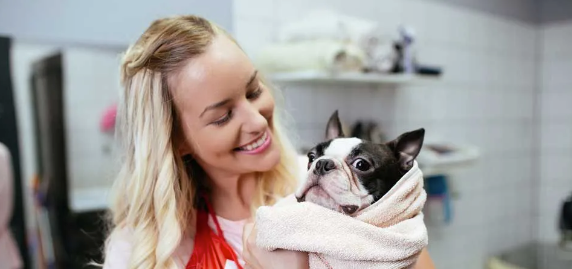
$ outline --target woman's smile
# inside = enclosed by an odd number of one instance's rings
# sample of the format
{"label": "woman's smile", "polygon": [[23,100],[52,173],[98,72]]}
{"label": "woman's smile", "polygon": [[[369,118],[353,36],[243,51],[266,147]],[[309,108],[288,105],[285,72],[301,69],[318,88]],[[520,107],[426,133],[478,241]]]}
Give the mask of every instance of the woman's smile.
{"label": "woman's smile", "polygon": [[242,146],[235,149],[235,151],[242,153],[249,154],[258,154],[263,152],[267,149],[268,149],[271,144],[272,140],[272,138],[269,131],[267,130],[258,138],[254,140],[254,141]]}

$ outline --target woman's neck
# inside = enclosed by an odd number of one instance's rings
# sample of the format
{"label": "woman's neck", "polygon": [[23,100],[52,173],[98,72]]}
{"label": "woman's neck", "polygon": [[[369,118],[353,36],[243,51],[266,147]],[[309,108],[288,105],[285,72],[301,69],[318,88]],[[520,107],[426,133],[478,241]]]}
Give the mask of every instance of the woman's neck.
{"label": "woman's neck", "polygon": [[246,175],[242,175],[222,178],[211,178],[212,188],[211,199],[215,213],[220,217],[231,220],[242,220],[251,217],[250,205],[254,193],[256,182],[256,178],[254,174],[250,174]]}

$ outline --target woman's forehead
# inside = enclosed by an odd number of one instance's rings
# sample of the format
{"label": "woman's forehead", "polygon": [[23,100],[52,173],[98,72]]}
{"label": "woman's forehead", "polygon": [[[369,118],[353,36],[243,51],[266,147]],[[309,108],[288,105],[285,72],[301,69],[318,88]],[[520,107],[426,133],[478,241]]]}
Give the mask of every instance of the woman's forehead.
{"label": "woman's forehead", "polygon": [[251,62],[245,54],[236,44],[226,37],[219,35],[213,39],[213,41],[203,54],[189,61],[172,81],[175,101],[178,105],[180,109],[193,114],[198,113],[211,104],[233,97],[238,94],[242,94],[255,69]]}

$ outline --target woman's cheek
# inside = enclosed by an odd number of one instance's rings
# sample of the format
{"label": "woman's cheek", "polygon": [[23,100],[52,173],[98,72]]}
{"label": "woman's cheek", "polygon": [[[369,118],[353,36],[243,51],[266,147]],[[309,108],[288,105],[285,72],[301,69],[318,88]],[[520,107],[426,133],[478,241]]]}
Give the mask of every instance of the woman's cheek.
{"label": "woman's cheek", "polygon": [[[210,152],[221,154],[228,153],[232,151],[237,147],[236,142],[236,133],[235,128],[223,128],[217,127],[221,129],[213,132],[205,133],[202,138],[203,143],[202,147]],[[227,126],[230,127],[235,127],[233,126]]]}

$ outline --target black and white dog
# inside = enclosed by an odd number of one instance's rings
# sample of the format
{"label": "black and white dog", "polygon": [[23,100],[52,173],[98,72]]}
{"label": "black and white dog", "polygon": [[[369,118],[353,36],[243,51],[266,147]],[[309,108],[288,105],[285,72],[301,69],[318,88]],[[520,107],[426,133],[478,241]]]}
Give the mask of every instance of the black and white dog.
{"label": "black and white dog", "polygon": [[295,196],[299,202],[308,201],[348,215],[352,215],[372,204],[385,195],[400,179],[404,174],[412,168],[414,161],[421,149],[423,143],[425,131],[423,128],[402,134],[394,140],[382,144],[378,144],[356,138],[345,138],[338,115],[336,110],[329,120],[326,130],[326,141],[318,144],[308,152],[308,170],[306,182],[296,191]]}

